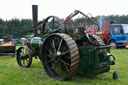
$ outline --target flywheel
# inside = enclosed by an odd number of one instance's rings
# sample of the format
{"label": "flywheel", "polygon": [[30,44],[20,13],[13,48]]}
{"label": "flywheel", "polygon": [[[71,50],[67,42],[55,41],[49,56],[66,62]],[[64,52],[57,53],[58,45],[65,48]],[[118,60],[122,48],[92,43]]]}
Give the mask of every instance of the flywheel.
{"label": "flywheel", "polygon": [[43,46],[42,53],[43,58],[42,61],[46,72],[50,77],[55,78],[59,80],[66,80],[70,78],[75,74],[76,74],[78,69],[80,58],[78,48],[75,42],[71,37],[66,34],[60,33],[54,33],[50,35],[49,35],[45,41]]}
{"label": "flywheel", "polygon": [[64,26],[61,19],[56,16],[50,16],[46,18],[43,23],[42,31],[42,35],[46,35],[44,34],[50,33],[56,31],[60,32],[64,32]]}

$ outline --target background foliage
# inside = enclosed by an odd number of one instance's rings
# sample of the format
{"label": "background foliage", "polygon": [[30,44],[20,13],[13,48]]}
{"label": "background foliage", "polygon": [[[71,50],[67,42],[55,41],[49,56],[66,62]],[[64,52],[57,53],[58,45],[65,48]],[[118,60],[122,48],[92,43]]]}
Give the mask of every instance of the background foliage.
{"label": "background foliage", "polygon": [[23,20],[15,19],[10,20],[6,21],[8,20],[5,21],[1,19],[0,20],[0,38],[2,38],[4,36],[13,36],[13,38],[18,38],[23,37],[28,34],[29,34],[29,31],[28,31],[32,26],[32,20],[28,19],[21,19]]}
{"label": "background foliage", "polygon": [[[15,18],[16,19],[6,20],[0,19],[0,38],[4,37],[2,36],[8,36],[6,35],[11,36],[13,36],[13,38],[19,38],[24,37],[24,36],[29,34],[30,33],[29,30],[31,29],[32,25],[32,20],[30,19],[24,19],[20,20]],[[105,16],[108,21],[114,20],[118,23],[128,24],[128,15],[121,15],[123,16],[115,15],[111,15],[109,16]],[[73,20],[71,20],[67,23],[73,23],[77,24],[81,22],[82,23],[86,22],[88,20],[83,17],[82,18],[78,18]],[[93,17],[94,20],[97,21],[99,17],[98,15],[97,17]]]}

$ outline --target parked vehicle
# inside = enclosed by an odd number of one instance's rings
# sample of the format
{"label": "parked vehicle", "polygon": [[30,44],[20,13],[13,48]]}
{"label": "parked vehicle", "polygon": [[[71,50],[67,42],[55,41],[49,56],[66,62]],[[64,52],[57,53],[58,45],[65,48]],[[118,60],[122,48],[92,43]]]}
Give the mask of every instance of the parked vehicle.
{"label": "parked vehicle", "polygon": [[125,46],[127,49],[128,45],[128,24],[119,24],[113,23],[109,23],[107,24],[103,24],[102,28],[101,32],[102,30],[101,35],[98,31],[97,34],[99,33],[102,39],[105,43],[106,44],[112,45],[111,46],[112,48],[116,48],[120,46]]}
{"label": "parked vehicle", "polygon": [[0,56],[15,56],[15,46],[13,42],[11,40],[9,36],[6,36],[6,38],[5,36],[3,40],[2,38],[2,42],[0,44]]}

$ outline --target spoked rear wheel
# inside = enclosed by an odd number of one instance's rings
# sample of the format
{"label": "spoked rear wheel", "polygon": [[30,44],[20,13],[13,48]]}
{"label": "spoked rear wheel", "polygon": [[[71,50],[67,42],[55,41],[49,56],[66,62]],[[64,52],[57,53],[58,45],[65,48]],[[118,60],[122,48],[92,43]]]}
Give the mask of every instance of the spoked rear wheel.
{"label": "spoked rear wheel", "polygon": [[60,33],[57,33],[50,35],[46,40],[44,44],[42,54],[43,52],[43,61],[42,61],[46,72],[50,77],[55,78],[59,80],[66,80],[70,78],[75,74],[76,74],[78,69],[79,63],[79,59],[80,61],[79,55],[78,48],[74,40],[69,36],[65,34]]}
{"label": "spoked rear wheel", "polygon": [[17,51],[17,55],[16,59],[17,57],[17,62],[19,66],[26,68],[30,67],[32,62],[32,53],[30,49],[26,47],[20,47]]}

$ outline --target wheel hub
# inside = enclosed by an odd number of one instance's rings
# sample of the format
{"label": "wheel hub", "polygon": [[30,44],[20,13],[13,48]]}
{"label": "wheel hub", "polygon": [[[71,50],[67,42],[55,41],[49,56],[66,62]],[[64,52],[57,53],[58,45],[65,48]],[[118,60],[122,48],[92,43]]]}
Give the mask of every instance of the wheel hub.
{"label": "wheel hub", "polygon": [[21,56],[21,59],[25,59],[29,58],[28,55],[23,55],[25,56]]}
{"label": "wheel hub", "polygon": [[62,55],[60,54],[62,53],[58,51],[56,54],[58,56]]}

